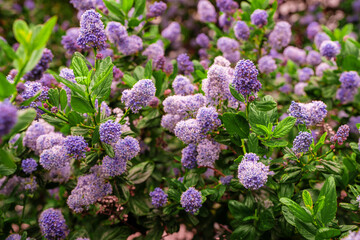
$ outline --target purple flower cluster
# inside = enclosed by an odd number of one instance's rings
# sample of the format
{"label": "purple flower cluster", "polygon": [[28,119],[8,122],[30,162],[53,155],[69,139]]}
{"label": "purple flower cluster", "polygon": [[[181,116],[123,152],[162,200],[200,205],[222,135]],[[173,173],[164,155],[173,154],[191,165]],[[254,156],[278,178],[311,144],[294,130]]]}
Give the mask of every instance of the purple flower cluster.
{"label": "purple flower cluster", "polygon": [[310,65],[312,66],[316,66],[320,64],[322,60],[321,59],[321,54],[319,52],[312,50],[308,53],[308,54],[306,58],[306,62]]}
{"label": "purple flower cluster", "polygon": [[322,63],[321,63],[317,66],[315,70],[316,76],[322,77],[323,75],[323,73],[324,71],[332,69],[334,67],[332,67],[328,64],[324,62]]}
{"label": "purple flower cluster", "polygon": [[221,10],[220,11],[225,13],[229,15],[231,15],[235,13],[239,6],[238,3],[232,0],[216,0],[217,7]]}
{"label": "purple flower cluster", "polygon": [[42,75],[49,67],[49,65],[53,58],[54,57],[50,49],[45,48],[43,51],[42,57],[41,58],[35,67],[29,72],[25,74],[23,78],[26,80],[36,80],[40,79]]}
{"label": "purple flower cluster", "polygon": [[210,42],[209,38],[206,34],[203,33],[199,34],[196,38],[196,43],[202,48],[208,48],[209,46],[209,42]]}
{"label": "purple flower cluster", "polygon": [[103,142],[109,144],[117,142],[120,138],[121,134],[121,124],[111,121],[113,120],[109,120],[106,122],[101,124],[99,129],[100,139]]}
{"label": "purple flower cluster", "polygon": [[58,169],[65,167],[70,162],[70,158],[69,157],[66,153],[67,153],[67,148],[66,150],[63,146],[57,145],[49,149],[45,150],[44,150],[40,156],[40,161],[39,161],[43,168],[47,170]]}
{"label": "purple flower cluster", "polygon": [[5,100],[4,102],[0,102],[0,138],[5,135],[9,133],[18,120],[17,111],[16,107],[12,105],[9,101]]}
{"label": "purple flower cluster", "polygon": [[260,72],[263,73],[268,74],[274,71],[277,67],[275,60],[270,56],[264,56],[259,59],[258,64]]}
{"label": "purple flower cluster", "polygon": [[136,35],[132,35],[124,38],[124,40],[120,41],[118,46],[118,50],[126,56],[134,54],[138,52],[143,49],[143,43],[141,38]]}
{"label": "purple flower cluster", "polygon": [[188,78],[182,75],[177,75],[179,76],[176,76],[172,84],[172,86],[176,95],[180,95],[184,96],[188,95],[193,94],[194,90],[194,86],[193,86]]}
{"label": "purple flower cluster", "polygon": [[79,11],[85,11],[91,9],[95,9],[96,5],[96,0],[70,0],[70,2],[74,7],[75,8]]}
{"label": "purple flower cluster", "polygon": [[240,60],[237,64],[235,68],[235,71],[233,80],[232,84],[236,90],[240,93],[245,97],[249,96],[251,93],[255,94],[259,91],[262,86],[260,82],[257,78],[258,74],[258,69],[257,71],[256,67],[252,61],[248,60]]}
{"label": "purple flower cluster", "polygon": [[138,140],[132,137],[128,136],[123,139],[121,139],[116,143],[114,147],[115,155],[116,156],[122,159],[129,160],[130,160],[136,156],[140,151],[140,146]]}
{"label": "purple flower cluster", "polygon": [[30,158],[22,160],[21,165],[22,168],[25,173],[30,174],[35,171],[36,171],[38,165],[36,161],[32,158]]}
{"label": "purple flower cluster", "polygon": [[113,176],[118,176],[122,174],[126,171],[127,160],[116,156],[114,158],[108,157],[110,156],[105,156],[102,161],[102,167],[104,172],[106,176],[115,177]]}
{"label": "purple flower cluster", "polygon": [[228,176],[220,177],[220,180],[221,184],[226,185],[230,185],[230,183],[233,178],[233,176],[231,175],[226,175]]}
{"label": "purple flower cluster", "polygon": [[312,69],[308,67],[304,67],[306,68],[298,69],[298,72],[297,70],[299,81],[302,82],[308,81],[310,78],[310,77],[314,75],[314,73],[313,69]]}
{"label": "purple flower cluster", "polygon": [[284,51],[283,53],[285,57],[298,64],[298,65],[302,65],[303,64],[306,62],[306,54],[305,50],[295,47],[292,46],[288,46]]}
{"label": "purple flower cluster", "polygon": [[350,132],[350,128],[347,124],[340,126],[337,131],[335,135],[331,137],[330,141],[335,143],[337,142],[340,145],[342,145],[344,141],[348,138]]}
{"label": "purple flower cluster", "polygon": [[65,239],[69,233],[69,230],[61,211],[53,208],[51,208],[44,210],[40,215],[39,220],[39,224],[41,232],[44,237],[49,240],[58,240]]}
{"label": "purple flower cluster", "polygon": [[202,136],[201,135],[201,128],[197,120],[193,119],[189,119],[187,120],[183,120],[177,123],[174,130],[175,135],[186,144],[190,144],[192,143],[194,144],[199,142]]}
{"label": "purple flower cluster", "polygon": [[340,48],[339,43],[328,40],[326,40],[322,42],[320,46],[320,54],[330,60],[331,59],[337,56],[340,52]]}
{"label": "purple flower cluster", "polygon": [[151,44],[143,51],[142,55],[154,60],[160,57],[164,56],[164,49],[163,42],[160,40],[156,42],[152,44]]}
{"label": "purple flower cluster", "polygon": [[298,153],[307,153],[313,140],[313,137],[311,133],[307,132],[299,132],[298,137],[297,135],[293,142],[293,146],[292,150],[297,154]]}
{"label": "purple flower cluster", "polygon": [[81,212],[85,209],[87,209],[89,205],[94,204],[97,200],[102,198],[107,195],[112,193],[112,188],[111,184],[107,182],[103,177],[105,175],[101,166],[95,166],[90,169],[91,173],[78,178],[77,186],[71,191],[71,195],[67,198],[67,203],[70,209],[77,213]]}
{"label": "purple flower cluster", "polygon": [[64,143],[65,153],[69,156],[71,156],[77,159],[85,158],[85,153],[88,146],[83,136],[74,136],[70,135],[65,138]]}
{"label": "purple flower cluster", "polygon": [[340,77],[339,81],[341,82],[341,85],[337,92],[337,99],[339,99],[342,103],[346,103],[352,101],[353,101],[354,97],[357,93],[358,92],[358,88],[360,85],[360,78],[357,72],[353,71],[348,71],[350,72],[343,72]]}
{"label": "purple flower cluster", "polygon": [[77,40],[77,43],[81,48],[86,49],[88,46],[93,48],[104,49],[106,46],[106,37],[104,29],[104,26],[101,20],[101,15],[94,10],[86,10],[82,15],[80,21],[80,34]]}
{"label": "purple flower cluster", "polygon": [[146,16],[149,18],[157,17],[160,16],[166,11],[167,7],[166,3],[165,3],[161,1],[157,2],[154,2],[151,6],[150,4],[149,9]]}
{"label": "purple flower cluster", "polygon": [[149,79],[144,79],[139,81],[135,84],[131,90],[127,90],[123,91],[123,95],[122,96],[121,101],[125,103],[126,107],[131,109],[134,113],[136,113],[143,107],[147,106],[148,104],[155,95],[156,89],[154,83]]}
{"label": "purple flower cluster", "polygon": [[222,52],[224,57],[228,60],[233,63],[237,62],[240,59],[239,44],[236,40],[226,37],[222,37],[218,39],[217,44],[217,48]]}
{"label": "purple flower cluster", "polygon": [[319,49],[320,49],[321,44],[325,41],[331,40],[330,39],[330,38],[327,34],[323,32],[320,32],[316,34],[314,38],[314,42],[318,50]]}
{"label": "purple flower cluster", "polygon": [[51,148],[56,145],[62,145],[65,139],[61,133],[50,132],[50,133],[39,136],[36,141],[36,151],[34,151],[38,154],[41,154],[43,151]]}
{"label": "purple flower cluster", "polygon": [[248,40],[248,39],[250,35],[250,31],[248,25],[243,21],[237,21],[234,26],[234,32],[235,36],[237,39],[245,41]]}
{"label": "purple flower cluster", "polygon": [[220,144],[212,140],[206,139],[200,141],[197,147],[197,153],[198,153],[196,158],[197,164],[198,166],[207,167],[213,167],[216,160],[218,160],[221,149],[220,148]]}
{"label": "purple flower cluster", "polygon": [[21,240],[21,236],[18,234],[12,234],[8,236],[5,240]]}
{"label": "purple flower cluster", "polygon": [[267,25],[268,21],[268,19],[267,21],[268,16],[267,12],[265,10],[257,9],[251,14],[251,23],[259,27],[263,27],[263,26]]}
{"label": "purple flower cluster", "polygon": [[196,120],[198,123],[201,129],[201,131],[200,129],[202,135],[206,135],[209,132],[216,129],[217,128],[221,125],[221,121],[220,120],[217,112],[215,108],[213,107],[201,107],[198,111],[197,115],[196,116]]}
{"label": "purple flower cluster", "polygon": [[184,74],[187,75],[191,74],[194,70],[194,65],[187,54],[185,52],[184,54],[180,54],[177,58],[177,61],[179,72]]}
{"label": "purple flower cluster", "polygon": [[38,150],[37,149],[36,147],[37,141],[37,139],[42,135],[47,134],[54,131],[54,127],[49,124],[42,119],[37,120],[39,121],[33,121],[31,125],[28,128],[23,139],[23,145],[27,147],[28,147],[34,151]]}
{"label": "purple flower cluster", "polygon": [[80,28],[70,28],[66,31],[66,35],[62,36],[61,44],[62,44],[67,53],[67,54],[71,55],[76,52],[79,51],[79,52],[81,51],[81,47],[77,44],[77,40],[80,34]]}
{"label": "purple flower cluster", "polygon": [[211,22],[215,23],[217,19],[217,14],[214,6],[207,0],[200,0],[198,3],[197,7],[197,11],[199,16],[200,21],[205,23],[207,22]]}
{"label": "purple flower cluster", "polygon": [[117,45],[125,39],[128,35],[126,28],[121,23],[112,21],[110,22],[108,22],[106,27],[105,30],[106,35],[110,42],[115,44]]}
{"label": "purple flower cluster", "polygon": [[274,30],[270,33],[269,38],[269,42],[271,46],[275,49],[282,49],[283,47],[287,47],[291,40],[291,35],[292,35],[291,31],[291,27],[289,23],[284,21],[280,21],[275,25]]}
{"label": "purple flower cluster", "polygon": [[25,190],[31,193],[34,193],[37,188],[38,188],[38,183],[37,185],[36,177],[34,176],[30,176],[32,177],[24,178],[22,179],[22,183],[24,187]]}
{"label": "purple flower cluster", "polygon": [[149,194],[152,199],[152,204],[155,208],[159,208],[165,205],[167,205],[166,204],[168,200],[168,195],[160,188],[158,187],[154,189],[155,190],[149,193]]}
{"label": "purple flower cluster", "polygon": [[179,37],[181,33],[181,28],[179,24],[180,23],[175,22],[171,22],[161,33],[162,36],[167,39],[171,41],[171,42],[175,42]]}
{"label": "purple flower cluster", "polygon": [[192,169],[196,167],[196,160],[197,154],[196,145],[194,144],[190,144],[182,150],[182,155],[181,162],[183,167],[188,169]]}
{"label": "purple flower cluster", "polygon": [[239,180],[243,185],[246,189],[256,190],[260,188],[265,185],[266,181],[267,183],[268,175],[270,174],[269,170],[269,166],[265,166],[263,163],[259,162],[259,158],[256,154],[250,153],[246,153],[238,167],[238,176]]}
{"label": "purple flower cluster", "polygon": [[195,187],[191,187],[186,190],[186,191],[182,193],[181,197],[180,202],[185,211],[189,213],[194,214],[201,208],[202,204],[202,197],[201,193],[194,188]]}
{"label": "purple flower cluster", "polygon": [[289,108],[289,115],[297,118],[297,123],[300,124],[305,124],[308,126],[314,126],[319,123],[323,121],[327,114],[326,105],[321,101],[313,101],[310,103],[305,104],[292,101],[292,102]]}
{"label": "purple flower cluster", "polygon": [[318,33],[321,31],[321,27],[319,23],[315,22],[313,22],[309,24],[306,30],[307,36],[309,39],[313,39],[316,35]]}

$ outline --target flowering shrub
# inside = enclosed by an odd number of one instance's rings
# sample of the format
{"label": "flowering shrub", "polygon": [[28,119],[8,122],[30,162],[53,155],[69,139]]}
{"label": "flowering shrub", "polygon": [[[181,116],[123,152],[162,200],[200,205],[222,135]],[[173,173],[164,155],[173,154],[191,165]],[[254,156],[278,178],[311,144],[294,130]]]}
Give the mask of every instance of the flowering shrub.
{"label": "flowering shrub", "polygon": [[6,240],[55,239],[278,239],[359,239],[360,177],[360,111],[359,76],[360,62],[356,28],[359,20],[360,1],[347,1],[336,7],[345,14],[335,24],[323,25],[333,18],[327,4],[311,5],[291,16],[284,14],[290,1],[253,0],[249,2],[230,0],[170,1],[121,0],[74,0],[53,3],[55,9],[60,6],[76,15],[72,21],[65,22],[63,13],[39,22],[34,13],[47,11],[41,1],[25,0],[23,6],[14,1],[0,2],[9,13],[9,19],[0,19],[6,24],[0,28],[0,35],[12,26],[13,31],[0,39],[0,236]]}

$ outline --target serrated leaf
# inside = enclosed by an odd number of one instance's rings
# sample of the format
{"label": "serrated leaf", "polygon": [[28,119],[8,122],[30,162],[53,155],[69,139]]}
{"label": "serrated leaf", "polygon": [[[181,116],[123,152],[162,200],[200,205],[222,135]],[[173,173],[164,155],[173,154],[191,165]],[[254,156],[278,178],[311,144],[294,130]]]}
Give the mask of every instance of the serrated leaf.
{"label": "serrated leaf", "polygon": [[136,165],[129,170],[129,172],[128,179],[134,183],[134,184],[138,184],[143,182],[147,180],[150,176],[152,173],[154,169],[154,163],[152,162],[147,161]]}
{"label": "serrated leaf", "polygon": [[286,198],[281,198],[280,201],[283,204],[288,207],[292,214],[297,218],[304,222],[308,222],[308,223],[312,222],[312,218],[310,214],[305,211],[300,205],[290,199]]}
{"label": "serrated leaf", "polygon": [[318,212],[319,216],[319,218],[323,224],[326,224],[333,220],[335,217],[337,209],[337,201],[336,186],[334,178],[331,176],[327,178],[320,192],[319,197],[319,198],[323,196],[325,197],[324,203],[324,207]]}
{"label": "serrated leaf", "polygon": [[236,91],[232,84],[229,84],[229,88],[231,93],[233,97],[243,103],[245,103],[245,99],[244,96]]}
{"label": "serrated leaf", "polygon": [[287,117],[281,121],[279,123],[275,128],[273,133],[273,137],[275,138],[279,138],[284,136],[292,129],[296,122],[296,118],[291,116]]}
{"label": "serrated leaf", "polygon": [[224,113],[221,118],[226,130],[230,135],[234,136],[238,136],[241,138],[247,138],[249,134],[250,131],[249,124],[245,118],[242,115],[233,113]]}

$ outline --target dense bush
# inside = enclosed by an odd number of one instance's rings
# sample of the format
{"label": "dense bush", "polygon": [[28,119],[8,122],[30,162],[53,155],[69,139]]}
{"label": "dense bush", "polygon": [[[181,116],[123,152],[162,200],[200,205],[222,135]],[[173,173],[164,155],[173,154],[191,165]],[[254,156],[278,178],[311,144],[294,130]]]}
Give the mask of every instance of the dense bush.
{"label": "dense bush", "polygon": [[304,2],[253,0],[249,1],[217,0],[150,2],[143,0],[92,0],[40,1],[26,0],[22,1],[1,1],[0,54],[0,207],[0,237],[7,240],[46,239],[108,239],[360,239],[358,232],[360,197],[360,151],[358,143],[360,127],[360,76],[360,44],[357,40],[360,5],[360,1],[324,1],[307,6]]}

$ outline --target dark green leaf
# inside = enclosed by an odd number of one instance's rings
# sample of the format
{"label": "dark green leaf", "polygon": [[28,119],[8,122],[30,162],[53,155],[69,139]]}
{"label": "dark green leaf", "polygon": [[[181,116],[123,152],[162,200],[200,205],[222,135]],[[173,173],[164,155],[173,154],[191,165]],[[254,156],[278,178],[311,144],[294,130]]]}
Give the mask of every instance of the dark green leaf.
{"label": "dark green leaf", "polygon": [[319,218],[323,224],[326,224],[333,220],[336,214],[337,208],[337,201],[336,186],[334,178],[331,176],[327,178],[320,192],[319,197],[325,196],[324,205],[323,209],[318,212],[320,216],[319,217]]}
{"label": "dark green leaf", "polygon": [[233,97],[241,102],[243,102],[244,104],[245,100],[244,96],[236,91],[232,84],[229,84],[230,91]]}
{"label": "dark green leaf", "polygon": [[10,83],[2,73],[0,73],[0,100],[2,100],[9,97],[10,96],[16,91],[16,89],[14,85]]}
{"label": "dark green leaf", "polygon": [[3,149],[0,149],[0,176],[7,176],[12,174],[15,172],[17,167],[14,161],[14,158],[11,153]]}
{"label": "dark green leaf", "polygon": [[256,230],[254,226],[250,225],[240,225],[240,226],[236,228],[232,234],[230,239],[233,240],[255,240],[256,238],[255,239],[256,234]]}
{"label": "dark green leaf", "polygon": [[91,106],[89,102],[85,99],[84,98],[73,95],[72,97],[71,95],[71,103],[72,109],[80,113],[92,113],[96,111],[91,107]]}
{"label": "dark green leaf", "polygon": [[272,148],[279,147],[286,147],[288,144],[289,143],[285,140],[269,140],[271,141],[262,142],[265,146],[270,147],[274,147]]}
{"label": "dark green leaf", "polygon": [[134,213],[134,214],[138,216],[142,216],[146,215],[149,211],[149,209],[148,205],[143,201],[146,200],[138,197],[133,197],[129,199],[129,205],[130,211]]}
{"label": "dark green leaf", "polygon": [[56,107],[60,106],[59,105],[60,97],[58,89],[52,88],[51,87],[48,91],[48,95],[50,104]]}
{"label": "dark green leaf", "polygon": [[69,123],[72,125],[76,125],[82,122],[83,120],[83,116],[78,113],[74,111],[70,111],[72,112],[69,112],[68,117]]}
{"label": "dark green leaf", "polygon": [[286,198],[281,198],[280,201],[282,203],[289,208],[289,209],[294,216],[304,222],[312,222],[312,218],[310,214],[303,209],[300,205],[290,199]]}
{"label": "dark green leaf", "polygon": [[273,109],[276,108],[277,104],[273,99],[271,96],[266,96],[261,100],[263,101],[255,101],[254,103],[258,110],[263,111],[268,111]]}
{"label": "dark green leaf", "polygon": [[275,226],[275,219],[273,214],[269,209],[263,210],[265,211],[260,212],[259,217],[259,225],[258,229],[261,231],[267,231],[271,229]]}
{"label": "dark green leaf", "polygon": [[296,122],[296,118],[291,116],[287,117],[281,121],[279,123],[275,128],[273,133],[273,137],[275,138],[279,138],[284,136],[292,129]]}
{"label": "dark green leaf", "polygon": [[240,220],[248,216],[253,214],[250,208],[248,208],[245,204],[235,200],[231,200],[228,202],[228,206],[231,213],[234,217],[235,218]]}
{"label": "dark green leaf", "polygon": [[26,129],[32,122],[35,118],[37,114],[35,109],[31,108],[24,110],[19,110],[18,113],[18,119],[15,125],[11,130],[11,132],[7,135],[3,137],[4,140],[9,138],[17,133],[18,133]]}
{"label": "dark green leaf", "polygon": [[114,150],[112,146],[108,144],[104,143],[103,142],[103,146],[107,155],[112,158],[116,157],[115,156]]}
{"label": "dark green leaf", "polygon": [[54,76],[54,77],[58,82],[62,83],[68,87],[73,91],[76,93],[80,94],[81,96],[85,97],[85,92],[83,88],[79,85],[61,77],[57,74],[54,72],[50,70],[47,71]]}
{"label": "dark green leaf", "polygon": [[147,180],[150,176],[152,173],[154,169],[154,163],[152,162],[147,161],[136,165],[129,170],[129,172],[128,179],[134,183],[134,184],[138,184],[143,182]]}
{"label": "dark green leaf", "polygon": [[317,231],[317,228],[311,223],[305,223],[298,219],[295,219],[295,225],[297,229],[304,238],[310,240],[315,240],[315,236]]}
{"label": "dark green leaf", "polygon": [[318,230],[316,236],[317,237],[325,239],[328,239],[333,238],[340,235],[341,233],[341,231],[337,229],[331,228],[323,227],[319,229]]}
{"label": "dark green leaf", "polygon": [[136,0],[135,3],[135,10],[134,17],[137,17],[143,14],[145,9],[146,4],[146,0]]}
{"label": "dark green leaf", "polygon": [[153,69],[152,71],[152,60],[150,59],[147,63],[145,67],[145,69],[144,78],[149,79],[151,79]]}
{"label": "dark green leaf", "polygon": [[130,87],[131,87],[137,83],[137,80],[135,79],[131,76],[127,74],[125,74],[123,78],[124,83]]}
{"label": "dark green leaf", "polygon": [[65,90],[63,88],[60,92],[60,105],[62,110],[64,110],[66,108],[67,104],[67,94]]}
{"label": "dark green leaf", "polygon": [[247,138],[249,134],[250,128],[249,130],[249,125],[247,121],[242,115],[233,113],[224,113],[222,117],[222,121],[228,133],[233,136],[238,136],[241,138]]}
{"label": "dark green leaf", "polygon": [[45,46],[49,39],[53,29],[57,21],[57,17],[55,16],[54,16],[48,20],[42,27],[40,31],[36,34],[35,38],[32,39],[32,49],[35,50],[43,48]]}

